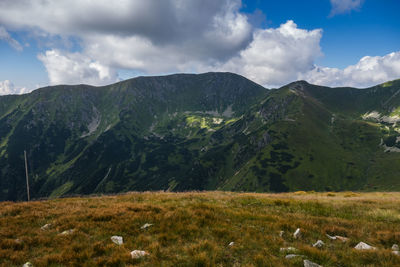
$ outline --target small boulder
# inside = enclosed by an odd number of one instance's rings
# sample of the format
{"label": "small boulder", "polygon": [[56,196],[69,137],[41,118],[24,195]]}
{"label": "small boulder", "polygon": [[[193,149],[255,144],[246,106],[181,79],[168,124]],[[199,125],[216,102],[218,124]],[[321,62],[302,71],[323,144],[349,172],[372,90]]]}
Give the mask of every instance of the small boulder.
{"label": "small boulder", "polygon": [[343,242],[343,243],[348,241],[348,238],[346,237],[339,236],[335,236],[337,240],[339,240]]}
{"label": "small boulder", "polygon": [[232,247],[234,244],[234,242],[231,242],[227,245],[230,247]]}
{"label": "small boulder", "polygon": [[285,256],[286,259],[290,259],[298,257],[303,257],[303,255],[291,254],[289,254]]}
{"label": "small boulder", "polygon": [[322,267],[322,266],[317,264],[317,263],[312,262],[308,260],[305,260],[303,261],[304,267]]}
{"label": "small boulder", "polygon": [[43,230],[47,230],[50,229],[52,225],[50,224],[46,224],[42,226],[41,229],[41,230],[45,231]]}
{"label": "small boulder", "polygon": [[395,255],[400,256],[400,251],[393,251],[391,252]]}
{"label": "small boulder", "polygon": [[313,244],[313,247],[322,248],[325,244],[322,240],[318,240],[317,242]]}
{"label": "small boulder", "polygon": [[283,237],[284,233],[284,231],[280,231],[279,234],[280,237]]}
{"label": "small boulder", "polygon": [[328,235],[330,234],[326,234],[327,237],[332,240],[339,240],[343,242],[347,242],[348,240],[348,238],[347,237],[337,236],[339,235],[333,236]]}
{"label": "small boulder", "polygon": [[21,267],[33,267],[33,264],[31,262],[27,262]]}
{"label": "small boulder", "polygon": [[60,235],[69,235],[74,233],[75,231],[75,229],[68,229],[70,230],[66,230],[60,233]]}
{"label": "small boulder", "polygon": [[359,242],[354,248],[358,250],[375,250],[376,248],[367,244],[363,242]]}
{"label": "small boulder", "polygon": [[392,248],[390,248],[394,251],[399,251],[399,246],[397,244],[393,244]]}
{"label": "small boulder", "polygon": [[301,232],[300,228],[297,228],[293,235],[295,239],[297,239],[301,237]]}
{"label": "small boulder", "polygon": [[122,245],[123,243],[123,238],[120,236],[112,236],[111,238],[112,242],[118,245]]}
{"label": "small boulder", "polygon": [[144,256],[149,255],[149,253],[145,251],[139,250],[134,250],[130,253],[133,260],[134,259],[138,259],[144,257]]}
{"label": "small boulder", "polygon": [[145,229],[153,225],[154,224],[145,223],[141,228],[141,229]]}

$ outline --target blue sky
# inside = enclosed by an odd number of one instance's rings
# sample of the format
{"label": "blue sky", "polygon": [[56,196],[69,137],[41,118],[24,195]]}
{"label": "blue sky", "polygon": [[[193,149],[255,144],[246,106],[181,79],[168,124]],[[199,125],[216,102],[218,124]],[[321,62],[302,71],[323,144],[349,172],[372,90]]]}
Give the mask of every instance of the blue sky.
{"label": "blue sky", "polygon": [[323,36],[320,43],[324,56],[316,62],[325,66],[343,68],[349,65],[354,64],[361,58],[367,55],[376,56],[382,56],[391,52],[400,50],[400,21],[399,17],[400,7],[400,1],[396,0],[369,0],[361,1],[359,8],[330,16],[332,8],[330,1],[318,0],[313,0],[299,1],[293,0],[265,1],[258,0],[254,1],[243,1],[243,12],[254,13],[257,9],[262,11],[265,15],[265,19],[261,26],[264,27],[276,27],[290,19],[294,21],[300,28],[307,29],[314,29],[319,28],[323,29]]}
{"label": "blue sky", "polygon": [[400,77],[400,22],[398,18],[400,0],[282,0],[278,1],[202,0],[129,1],[79,0],[45,2],[39,1],[3,0],[0,5],[0,94],[27,92],[46,85],[87,83],[97,85],[107,84],[139,75],[159,75],[180,72],[233,71],[269,87],[280,86],[298,79],[305,79],[313,83],[332,86],[349,86],[364,87]]}

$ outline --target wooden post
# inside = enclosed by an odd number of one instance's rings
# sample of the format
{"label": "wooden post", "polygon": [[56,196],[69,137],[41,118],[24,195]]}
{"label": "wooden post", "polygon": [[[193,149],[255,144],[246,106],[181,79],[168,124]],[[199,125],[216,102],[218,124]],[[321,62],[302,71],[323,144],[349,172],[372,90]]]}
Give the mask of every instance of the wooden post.
{"label": "wooden post", "polygon": [[27,159],[26,150],[24,150],[25,165],[26,177],[27,194],[27,196],[28,201],[30,201],[30,197],[29,184],[28,172]]}

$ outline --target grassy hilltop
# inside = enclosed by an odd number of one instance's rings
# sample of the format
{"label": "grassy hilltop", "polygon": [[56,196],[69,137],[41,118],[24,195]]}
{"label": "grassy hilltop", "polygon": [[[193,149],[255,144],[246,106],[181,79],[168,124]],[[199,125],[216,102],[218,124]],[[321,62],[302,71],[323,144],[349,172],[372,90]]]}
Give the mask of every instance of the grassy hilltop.
{"label": "grassy hilltop", "polygon": [[[113,196],[70,198],[18,203],[3,202],[0,211],[0,266],[20,266],[29,260],[35,266],[303,266],[303,259],[307,259],[324,266],[400,266],[400,257],[393,254],[390,248],[395,243],[400,244],[400,193],[324,193],[304,192],[273,194],[215,192],[193,192],[183,193],[145,192]],[[284,247],[295,247],[303,258],[285,259],[285,253],[279,251]],[[358,251],[353,248],[360,240],[378,248],[372,251]],[[129,253],[135,249],[147,251],[151,254],[139,260],[132,260]],[[114,234],[124,237],[124,244],[120,246],[109,240]],[[327,238],[326,234],[343,236],[350,239],[345,243]],[[292,233],[299,227],[303,233],[300,239],[294,239]],[[320,238],[326,245],[319,249],[311,246]],[[47,230],[40,229],[44,224],[52,224]],[[59,235],[64,231],[74,229],[71,234]],[[140,229],[146,223],[154,224],[146,229]],[[280,230],[285,233],[280,237]]]}

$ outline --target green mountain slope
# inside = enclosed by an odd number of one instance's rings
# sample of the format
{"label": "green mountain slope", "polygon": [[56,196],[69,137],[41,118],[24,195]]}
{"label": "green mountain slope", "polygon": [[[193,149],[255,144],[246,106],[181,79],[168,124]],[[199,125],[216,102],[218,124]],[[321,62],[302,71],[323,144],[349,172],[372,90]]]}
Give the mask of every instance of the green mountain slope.
{"label": "green mountain slope", "polygon": [[94,87],[85,85],[45,87],[23,96],[0,96],[0,200],[26,199],[23,152],[27,150],[33,198],[72,194],[110,193],[134,190],[209,190],[270,191],[277,192],[293,190],[400,190],[400,154],[400,135],[397,127],[400,111],[400,81],[395,81],[367,89],[318,87],[302,81],[293,83],[276,90],[268,90],[238,75],[230,73],[208,73],[199,75],[181,74],[157,77],[141,77],[102,87]]}

